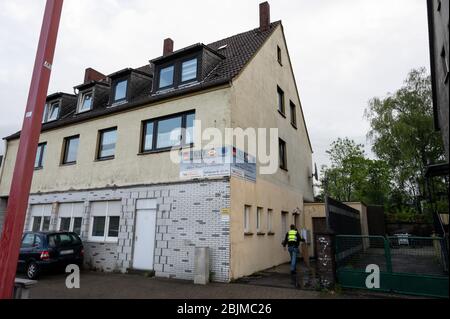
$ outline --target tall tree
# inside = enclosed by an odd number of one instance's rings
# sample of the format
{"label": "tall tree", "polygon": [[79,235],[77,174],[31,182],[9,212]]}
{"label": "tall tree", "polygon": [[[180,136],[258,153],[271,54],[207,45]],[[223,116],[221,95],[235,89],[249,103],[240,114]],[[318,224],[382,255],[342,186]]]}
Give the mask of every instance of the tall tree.
{"label": "tall tree", "polygon": [[331,167],[322,166],[321,178],[323,192],[320,196],[328,195],[340,201],[362,201],[369,204],[377,204],[382,205],[386,204],[386,199],[389,193],[389,169],[383,162],[369,159],[365,157],[364,148],[363,144],[356,144],[355,141],[345,138],[339,138],[331,144],[331,148],[326,152],[330,155]]}
{"label": "tall tree", "polygon": [[373,98],[370,102],[365,114],[370,123],[371,129],[368,136],[373,141],[373,150],[377,157],[391,168],[395,197],[399,205],[412,202],[420,212],[421,210],[420,202],[425,194],[425,170],[427,165],[443,160],[443,148],[440,135],[435,132],[433,125],[432,99],[431,88],[431,79],[424,68],[410,71],[402,88],[384,98]]}

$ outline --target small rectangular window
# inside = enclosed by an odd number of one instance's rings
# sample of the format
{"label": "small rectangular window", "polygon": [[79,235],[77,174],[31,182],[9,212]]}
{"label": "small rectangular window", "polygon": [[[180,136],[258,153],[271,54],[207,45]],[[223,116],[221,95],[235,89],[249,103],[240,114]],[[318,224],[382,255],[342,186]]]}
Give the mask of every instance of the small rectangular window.
{"label": "small rectangular window", "polygon": [[272,209],[268,209],[267,214],[267,226],[268,232],[273,232],[273,211]]}
{"label": "small rectangular window", "polygon": [[284,92],[278,85],[277,90],[277,94],[278,100],[277,98],[278,107],[278,111],[282,114],[284,115],[285,113],[285,105],[284,96]]}
{"label": "small rectangular window", "polygon": [[296,129],[297,127],[297,121],[296,110],[296,106],[291,100],[290,102],[290,107],[291,119],[291,123]]}
{"label": "small rectangular window", "polygon": [[91,222],[89,234],[89,240],[104,242],[102,241],[111,242],[116,242],[118,238],[120,225],[121,201],[102,201],[98,202],[93,202],[91,205]]}
{"label": "small rectangular window", "polygon": [[53,102],[55,103],[47,104],[46,109],[44,113],[44,118],[43,122],[49,122],[57,120],[59,116],[60,108],[60,103],[58,102]]}
{"label": "small rectangular window", "polygon": [[104,159],[110,159],[114,158],[115,154],[115,150],[117,135],[117,128],[110,128],[112,129],[108,129],[100,131],[99,136],[99,143],[97,159],[103,160]]}
{"label": "small rectangular window", "polygon": [[289,213],[287,212],[282,211],[281,216],[281,233],[283,237],[287,232],[288,230],[288,217]]}
{"label": "small rectangular window", "polygon": [[72,164],[76,163],[77,159],[77,155],[79,143],[79,136],[74,136],[72,137],[68,137],[64,139],[64,148],[63,159],[62,164]]}
{"label": "small rectangular window", "polygon": [[49,231],[50,227],[50,223],[51,217],[49,216],[44,216],[43,219],[42,227],[42,231]]}
{"label": "small rectangular window", "polygon": [[123,80],[121,81],[120,81],[115,84],[114,97],[114,102],[118,102],[121,101],[126,100],[127,94],[128,81],[127,80]]}
{"label": "small rectangular window", "polygon": [[174,80],[174,66],[172,65],[173,66],[169,66],[160,70],[159,81],[159,88],[164,88],[173,86]]}
{"label": "small rectangular window", "polygon": [[80,236],[81,234],[82,221],[82,217],[75,217],[73,220],[73,227],[72,231]]}
{"label": "small rectangular window", "polygon": [[281,139],[279,139],[279,160],[280,168],[286,170],[287,170],[287,161],[286,146],[286,142]]}
{"label": "small rectangular window", "polygon": [[261,232],[262,230],[262,216],[263,208],[259,207],[258,206],[257,211],[256,222],[257,232]]}
{"label": "small rectangular window", "polygon": [[108,237],[114,237],[114,238],[118,237],[119,229],[120,217],[118,216],[113,216],[109,217],[108,233]]}
{"label": "small rectangular window", "polygon": [[197,58],[183,62],[182,65],[182,77],[180,81],[185,82],[193,80],[197,78]]}
{"label": "small rectangular window", "polygon": [[154,139],[153,141],[154,132],[154,122],[146,122],[148,123],[144,123],[144,142],[143,151],[151,151],[153,148]]}
{"label": "small rectangular window", "polygon": [[186,115],[186,126],[184,142],[185,145],[193,144],[194,142],[194,126],[195,114],[193,113]]}
{"label": "small rectangular window", "polygon": [[62,231],[70,231],[71,218],[69,217],[63,217],[65,218],[60,218],[60,225],[59,230]]}
{"label": "small rectangular window", "polygon": [[277,59],[279,64],[282,65],[282,52],[280,47],[278,45],[277,48]]}
{"label": "small rectangular window", "polygon": [[44,158],[46,146],[46,143],[40,143],[37,149],[35,161],[34,168],[37,169],[43,168]]}
{"label": "small rectangular window", "polygon": [[94,237],[104,237],[105,231],[106,217],[104,216],[97,216],[93,218],[92,235]]}
{"label": "small rectangular window", "polygon": [[33,221],[32,230],[34,232],[40,231],[41,230],[41,226],[42,218],[41,216],[35,216],[37,217],[33,217]]}
{"label": "small rectangular window", "polygon": [[88,111],[92,109],[93,97],[93,93],[92,91],[88,91],[81,94],[80,98],[78,111],[79,113]]}
{"label": "small rectangular window", "polygon": [[251,206],[247,205],[245,205],[244,208],[244,231],[245,233],[249,233],[250,231],[250,218]]}

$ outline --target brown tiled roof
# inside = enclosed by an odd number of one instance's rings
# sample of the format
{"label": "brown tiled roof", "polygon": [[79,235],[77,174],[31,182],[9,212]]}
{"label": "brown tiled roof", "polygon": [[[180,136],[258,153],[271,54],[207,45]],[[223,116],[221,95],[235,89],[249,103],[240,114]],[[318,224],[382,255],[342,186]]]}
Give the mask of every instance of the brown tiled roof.
{"label": "brown tiled roof", "polygon": [[[124,104],[112,107],[105,106],[101,108],[78,114],[74,111],[70,115],[53,122],[42,124],[42,131],[45,131],[85,121],[91,119],[119,112],[166,99],[183,95],[226,84],[239,74],[276,28],[277,26],[281,25],[281,21],[277,21],[272,23],[270,28],[266,31],[262,31],[258,28],[223,39],[206,45],[211,49],[226,57],[200,82],[190,86],[173,90],[163,93],[155,94],[151,94],[149,89],[149,94],[137,96]],[[153,70],[150,64],[135,69],[136,71],[152,75]],[[7,140],[18,138],[21,132],[19,132],[4,138]],[[224,49],[218,49],[226,45]]]}

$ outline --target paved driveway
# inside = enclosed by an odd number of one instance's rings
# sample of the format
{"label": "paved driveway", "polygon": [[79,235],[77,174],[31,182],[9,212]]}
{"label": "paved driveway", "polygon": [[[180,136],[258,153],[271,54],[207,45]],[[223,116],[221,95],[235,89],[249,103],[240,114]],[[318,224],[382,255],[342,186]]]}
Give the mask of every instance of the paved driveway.
{"label": "paved driveway", "polygon": [[265,287],[234,283],[229,284],[213,283],[203,286],[195,285],[190,281],[159,278],[150,278],[139,275],[119,274],[92,272],[81,272],[80,289],[67,289],[65,285],[66,276],[63,274],[42,276],[36,286],[31,291],[31,298],[44,299],[50,298],[65,299],[101,299],[105,298],[112,299],[187,299],[300,299],[329,298],[336,298],[335,296],[325,295],[315,291],[306,291],[290,288]]}

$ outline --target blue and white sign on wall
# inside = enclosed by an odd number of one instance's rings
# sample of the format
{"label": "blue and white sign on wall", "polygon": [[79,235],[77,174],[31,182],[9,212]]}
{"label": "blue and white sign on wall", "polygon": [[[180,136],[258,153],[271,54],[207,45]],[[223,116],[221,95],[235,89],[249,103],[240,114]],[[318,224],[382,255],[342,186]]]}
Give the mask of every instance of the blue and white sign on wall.
{"label": "blue and white sign on wall", "polygon": [[204,150],[184,150],[181,155],[182,157],[180,165],[180,179],[190,179],[213,178],[231,176],[235,176],[252,182],[256,182],[256,158],[242,151],[230,146],[226,147],[221,147]]}

